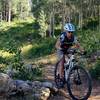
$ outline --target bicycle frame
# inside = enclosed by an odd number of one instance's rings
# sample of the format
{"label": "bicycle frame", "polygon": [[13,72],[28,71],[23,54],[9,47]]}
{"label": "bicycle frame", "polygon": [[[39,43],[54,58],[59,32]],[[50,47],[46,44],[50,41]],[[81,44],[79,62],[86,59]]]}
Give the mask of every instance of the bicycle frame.
{"label": "bicycle frame", "polygon": [[[74,65],[75,57],[74,58],[75,55],[74,54],[70,54],[72,55],[68,58],[67,65],[64,66],[64,70],[66,82],[68,78],[68,75],[70,71],[71,68],[75,66]],[[68,68],[69,69],[66,68],[67,66]]]}

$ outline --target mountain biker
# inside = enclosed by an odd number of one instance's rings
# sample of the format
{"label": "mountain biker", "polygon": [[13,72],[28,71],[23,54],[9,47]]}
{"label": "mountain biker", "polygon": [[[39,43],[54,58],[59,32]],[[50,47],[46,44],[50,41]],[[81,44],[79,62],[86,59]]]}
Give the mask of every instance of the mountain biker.
{"label": "mountain biker", "polygon": [[57,50],[58,59],[60,60],[60,64],[59,62],[60,65],[59,70],[60,78],[61,82],[60,87],[63,87],[64,83],[63,84],[64,80],[64,60],[65,62],[64,57],[63,54],[64,56],[64,51],[62,51],[66,49],[67,50],[72,47],[76,48],[80,48],[81,51],[82,51],[82,47],[81,49],[80,46],[80,45],[77,40],[76,36],[74,35],[75,29],[74,25],[71,23],[66,23],[64,27],[64,33],[63,31],[57,41],[55,46]]}

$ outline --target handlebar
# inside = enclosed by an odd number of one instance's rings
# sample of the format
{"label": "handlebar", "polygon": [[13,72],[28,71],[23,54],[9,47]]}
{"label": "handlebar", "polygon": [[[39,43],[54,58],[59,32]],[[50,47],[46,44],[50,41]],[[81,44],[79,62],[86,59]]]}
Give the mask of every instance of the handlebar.
{"label": "handlebar", "polygon": [[69,54],[72,54],[77,53],[76,49],[75,48],[71,48],[67,50],[68,55]]}
{"label": "handlebar", "polygon": [[85,51],[83,52],[77,50],[79,49],[74,48],[70,48],[68,49],[63,49],[61,50],[65,53],[63,54],[73,54],[77,53],[81,55],[86,55],[88,53]]}
{"label": "handlebar", "polygon": [[74,45],[76,43],[72,42],[64,42],[63,44],[67,45],[71,44]]}

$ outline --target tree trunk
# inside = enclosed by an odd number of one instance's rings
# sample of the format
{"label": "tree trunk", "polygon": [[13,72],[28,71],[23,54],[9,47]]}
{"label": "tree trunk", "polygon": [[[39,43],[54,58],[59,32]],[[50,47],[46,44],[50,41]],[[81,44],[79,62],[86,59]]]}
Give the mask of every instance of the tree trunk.
{"label": "tree trunk", "polygon": [[55,16],[53,12],[52,21],[52,36],[55,37],[54,33],[55,31],[54,26],[55,28]]}
{"label": "tree trunk", "polygon": [[62,26],[61,30],[64,31],[64,28],[63,28],[65,24],[65,14],[63,12],[62,17]]}
{"label": "tree trunk", "polygon": [[9,5],[8,16],[8,21],[10,25],[11,19],[11,2],[9,0]]}
{"label": "tree trunk", "polygon": [[82,0],[81,2],[81,6],[79,12],[79,26],[78,24],[80,30],[81,29],[82,31],[82,27],[83,25],[82,26],[83,22],[83,12],[82,7],[83,9],[82,4]]}
{"label": "tree trunk", "polygon": [[98,14],[99,20],[99,27],[98,28],[100,33],[100,4],[99,6],[99,16]]}
{"label": "tree trunk", "polygon": [[8,11],[6,9],[6,16],[5,14],[6,19],[4,20],[8,21]]}
{"label": "tree trunk", "polygon": [[0,21],[2,24],[2,12],[0,12]]}
{"label": "tree trunk", "polygon": [[20,4],[20,18],[23,19],[23,13],[22,15],[23,5],[21,1]]}
{"label": "tree trunk", "polygon": [[54,28],[55,24],[55,14],[54,3],[53,4],[52,12],[51,16],[52,14],[51,21],[51,28],[52,32],[51,30],[52,37],[55,37],[54,32],[55,32]]}
{"label": "tree trunk", "polygon": [[5,21],[6,19],[6,5],[4,1],[4,9],[3,10],[4,14],[3,17]]}
{"label": "tree trunk", "polygon": [[52,13],[50,13],[50,21],[49,19],[50,23],[49,26],[50,36],[51,38],[51,34],[52,30],[51,28],[52,24],[51,22],[52,18]]}
{"label": "tree trunk", "polygon": [[52,31],[51,26],[52,28],[52,21],[51,23],[52,17],[52,13],[50,11],[49,15],[49,18],[48,27],[46,31],[46,37],[51,37],[51,33]]}
{"label": "tree trunk", "polygon": [[65,24],[66,11],[66,0],[63,0],[63,7],[62,20],[62,26],[61,30],[64,31],[64,28],[63,28]]}

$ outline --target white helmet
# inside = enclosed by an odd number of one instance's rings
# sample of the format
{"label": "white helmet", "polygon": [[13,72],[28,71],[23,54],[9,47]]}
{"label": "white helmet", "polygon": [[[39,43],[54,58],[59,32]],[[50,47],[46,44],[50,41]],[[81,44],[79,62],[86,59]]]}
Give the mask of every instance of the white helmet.
{"label": "white helmet", "polygon": [[75,28],[73,24],[69,23],[67,23],[66,25],[65,23],[64,29],[65,31],[69,31],[74,32],[75,30]]}

